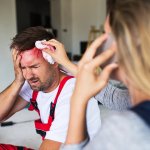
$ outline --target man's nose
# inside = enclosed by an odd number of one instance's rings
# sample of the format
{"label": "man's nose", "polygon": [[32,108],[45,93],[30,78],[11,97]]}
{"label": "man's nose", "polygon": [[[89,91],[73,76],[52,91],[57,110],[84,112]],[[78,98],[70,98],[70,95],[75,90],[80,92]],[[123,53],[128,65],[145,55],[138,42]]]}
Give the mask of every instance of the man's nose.
{"label": "man's nose", "polygon": [[24,75],[25,79],[28,80],[32,78],[33,77],[33,73],[32,70],[33,69],[27,68]]}

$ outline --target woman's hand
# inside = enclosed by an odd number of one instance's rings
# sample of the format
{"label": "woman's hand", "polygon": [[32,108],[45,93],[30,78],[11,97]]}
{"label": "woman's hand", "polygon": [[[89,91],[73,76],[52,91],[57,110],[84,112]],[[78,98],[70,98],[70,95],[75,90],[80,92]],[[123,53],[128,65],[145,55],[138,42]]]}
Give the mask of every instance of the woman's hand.
{"label": "woman's hand", "polygon": [[23,76],[23,74],[20,66],[21,56],[19,53],[19,51],[15,49],[12,50],[13,63],[14,65],[15,79],[16,82],[19,83],[23,84],[25,80]]}
{"label": "woman's hand", "polygon": [[77,78],[76,84],[73,96],[75,96],[76,95],[79,99],[88,100],[95,95],[101,90],[104,88],[107,83],[109,79],[109,77],[113,70],[117,68],[119,66],[115,63],[112,63],[106,66],[105,66],[103,70],[100,70],[100,66],[110,59],[114,54],[116,50],[115,50],[114,46],[110,46],[112,47],[94,58],[97,49],[103,42],[103,41],[107,39],[107,35],[105,34],[100,37],[96,39],[86,51],[81,60],[78,64],[78,70],[76,78]]}
{"label": "woman's hand", "polygon": [[51,48],[43,49],[43,51],[49,54],[56,62],[64,67],[75,76],[76,76],[77,70],[77,66],[70,61],[67,55],[64,45],[58,41],[54,39],[50,40],[46,42],[43,42],[43,44],[48,45],[50,45],[54,47],[55,49],[56,50],[49,49]]}
{"label": "woman's hand", "polygon": [[112,48],[106,51],[99,55],[94,58],[97,48],[107,39],[107,35],[106,34],[96,39],[86,51],[82,58],[78,64],[77,73],[76,78],[77,78],[74,91],[71,99],[70,118],[68,131],[67,138],[65,143],[68,144],[72,144],[79,143],[84,140],[87,136],[86,121],[86,114],[87,104],[91,97],[92,97],[102,89],[107,83],[109,79],[109,77],[112,71],[116,68],[117,68],[117,64],[112,64],[105,66],[105,67],[101,72],[99,71],[101,64],[102,64],[113,56],[116,50]]}
{"label": "woman's hand", "polygon": [[48,54],[52,56],[55,61],[60,64],[64,64],[64,60],[65,62],[68,61],[69,61],[69,59],[66,53],[66,51],[64,45],[58,41],[54,39],[44,42],[41,42],[45,45],[48,45],[53,46],[55,50],[51,50],[50,48],[43,49],[43,51],[47,52]]}

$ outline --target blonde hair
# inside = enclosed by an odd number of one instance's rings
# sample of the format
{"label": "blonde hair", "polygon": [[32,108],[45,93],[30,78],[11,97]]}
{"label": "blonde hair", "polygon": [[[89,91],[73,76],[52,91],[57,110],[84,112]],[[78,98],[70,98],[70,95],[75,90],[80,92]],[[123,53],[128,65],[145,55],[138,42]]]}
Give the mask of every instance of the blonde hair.
{"label": "blonde hair", "polygon": [[150,0],[116,0],[114,10],[113,10],[111,15],[110,16],[110,23],[115,37],[118,45],[118,57],[120,65],[121,65],[126,73],[132,81],[133,82],[135,87],[139,89],[146,94],[150,95]]}

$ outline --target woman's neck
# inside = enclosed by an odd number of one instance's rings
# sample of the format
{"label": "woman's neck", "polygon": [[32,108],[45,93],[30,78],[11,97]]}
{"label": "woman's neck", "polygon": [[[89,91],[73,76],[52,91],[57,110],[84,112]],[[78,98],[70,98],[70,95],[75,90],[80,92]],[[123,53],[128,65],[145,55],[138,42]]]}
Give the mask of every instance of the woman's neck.
{"label": "woman's neck", "polygon": [[145,94],[145,93],[140,90],[135,90],[134,88],[134,92],[132,89],[131,96],[131,101],[133,105],[136,105],[146,100],[150,101],[150,95]]}

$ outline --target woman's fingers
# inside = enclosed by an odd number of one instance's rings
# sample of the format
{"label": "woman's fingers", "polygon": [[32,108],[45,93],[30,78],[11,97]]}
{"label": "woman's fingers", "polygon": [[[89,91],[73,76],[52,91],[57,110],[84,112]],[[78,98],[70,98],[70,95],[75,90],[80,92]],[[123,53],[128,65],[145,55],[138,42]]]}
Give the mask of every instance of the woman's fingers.
{"label": "woman's fingers", "polygon": [[[118,67],[118,64],[114,63],[108,65],[102,70],[100,70],[100,66],[113,56],[115,52],[115,50],[110,50],[112,49],[108,50],[104,52],[100,55],[99,55],[93,59],[93,60],[86,63],[83,63],[85,64],[79,66],[79,72],[80,70],[82,71],[84,70],[85,71],[87,75],[86,75],[87,77],[90,73],[94,78],[95,75],[95,80],[95,86],[98,86],[98,89],[100,89],[104,87],[107,83],[112,72],[112,71]],[[98,84],[96,84],[96,83],[100,83]]]}
{"label": "woman's fingers", "polygon": [[97,50],[100,46],[100,44],[101,46],[103,42],[107,39],[108,35],[107,34],[103,34],[103,35],[99,37],[89,46],[85,52],[84,56],[83,54],[83,60],[84,58],[87,59],[92,59],[94,56]]}
{"label": "woman's fingers", "polygon": [[49,44],[53,46],[57,46],[59,44],[63,44],[58,41],[54,39],[50,39],[52,40],[42,42],[43,44],[48,45],[49,45]]}
{"label": "woman's fingers", "polygon": [[[58,41],[54,39],[51,40],[42,42],[44,44],[49,46],[50,48],[49,50],[49,48],[43,49],[45,51],[50,53],[48,54],[53,54],[53,52],[54,52],[60,49],[60,48],[64,48],[63,44]],[[51,48],[52,46],[54,48]],[[50,50],[51,50],[51,51],[50,52]]]}
{"label": "woman's fingers", "polygon": [[94,65],[99,66],[100,66],[112,58],[115,54],[116,50],[114,49],[111,49],[107,50],[102,53],[94,58],[91,62],[91,65],[93,62]]}
{"label": "woman's fingers", "polygon": [[98,81],[96,81],[100,83],[99,84],[98,86],[103,87],[106,85],[109,79],[111,74],[114,70],[118,68],[118,64],[114,63],[110,64],[104,68],[101,72],[98,77]]}
{"label": "woman's fingers", "polygon": [[83,56],[79,62],[78,65],[80,66],[81,64],[81,66],[85,63],[91,61],[95,55],[95,54],[97,50],[108,37],[108,35],[107,34],[103,34],[103,35],[99,37],[88,47]]}

